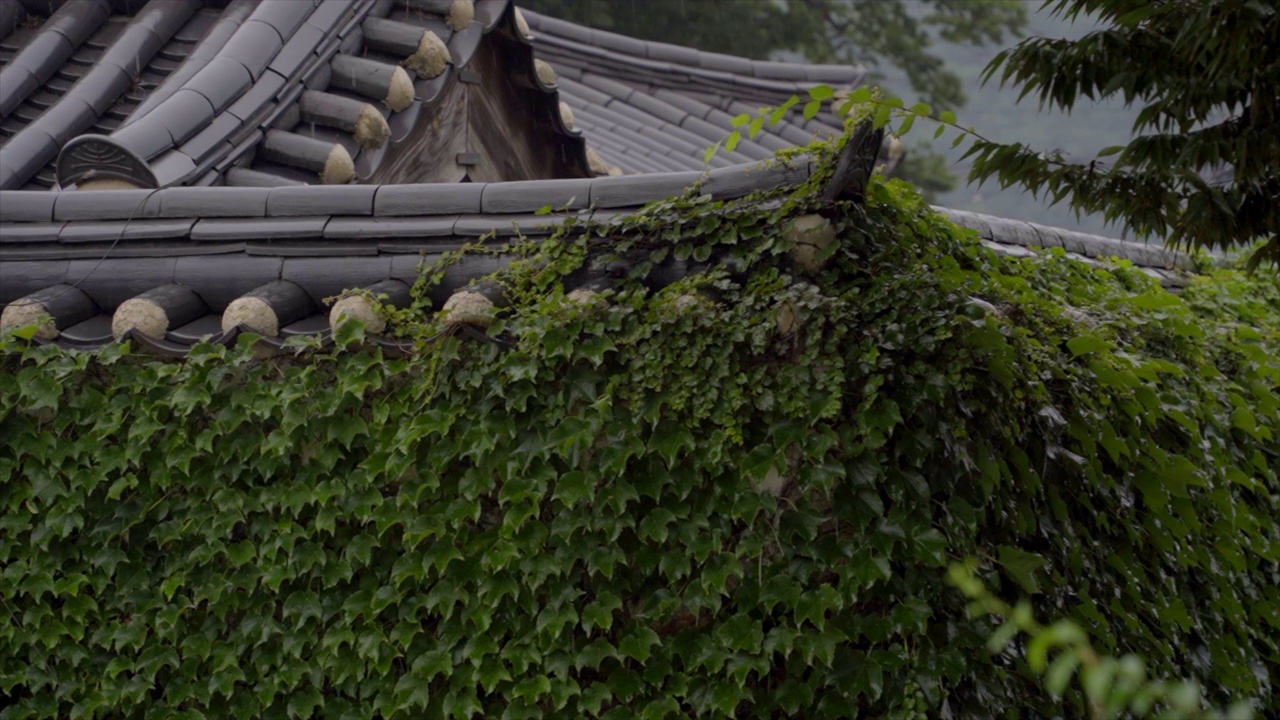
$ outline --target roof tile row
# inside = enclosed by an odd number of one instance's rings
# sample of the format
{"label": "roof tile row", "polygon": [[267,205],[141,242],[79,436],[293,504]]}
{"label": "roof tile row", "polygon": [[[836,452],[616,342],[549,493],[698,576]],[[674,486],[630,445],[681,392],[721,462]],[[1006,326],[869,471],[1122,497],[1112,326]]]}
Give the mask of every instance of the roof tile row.
{"label": "roof tile row", "polygon": [[257,218],[326,215],[387,216],[532,212],[548,206],[559,209],[636,207],[650,201],[680,193],[701,179],[703,191],[722,198],[776,185],[796,177],[783,163],[747,167],[737,166],[715,170],[705,175],[697,171],[584,179],[544,180],[494,183],[248,187],[175,187],[158,190],[86,190],[74,192],[0,191],[0,222],[11,223],[10,234],[25,224],[64,221],[112,220],[163,218]]}

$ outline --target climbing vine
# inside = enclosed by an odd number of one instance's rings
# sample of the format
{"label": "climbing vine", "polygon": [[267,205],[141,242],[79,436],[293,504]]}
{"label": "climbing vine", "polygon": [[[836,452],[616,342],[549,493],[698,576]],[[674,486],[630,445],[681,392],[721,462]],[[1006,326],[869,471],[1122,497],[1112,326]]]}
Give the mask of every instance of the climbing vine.
{"label": "climbing vine", "polygon": [[[1273,279],[1214,269],[1176,296],[1124,261],[1093,268],[1052,250],[1024,259],[1000,257],[929,209],[905,184],[873,181],[865,205],[817,205],[815,190],[830,174],[832,148],[814,147],[819,170],[805,186],[722,203],[693,192],[616,223],[568,222],[550,241],[513,247],[517,260],[494,279],[510,302],[485,330],[466,333],[423,311],[432,272],[415,288],[418,311],[388,314],[404,348],[394,354],[366,341],[358,322],[342,325],[329,351],[299,339],[296,352],[263,359],[248,335],[234,348],[198,345],[184,362],[159,361],[120,343],[89,354],[0,339],[0,694],[0,718],[55,717],[1008,717],[1087,717],[1090,699],[1068,685],[1049,695],[1021,658],[1033,650],[1016,637],[995,656],[984,650],[995,623],[966,613],[966,600],[946,579],[952,561],[974,557],[973,574],[1007,601],[1029,596],[1041,612],[1079,622],[1107,652],[1139,653],[1155,675],[1196,679],[1212,704],[1248,697],[1263,718],[1280,712],[1274,682],[1280,667],[1280,457],[1280,288]],[[829,224],[833,241],[802,263],[793,238],[798,217]],[[589,277],[594,293],[565,292]]]}

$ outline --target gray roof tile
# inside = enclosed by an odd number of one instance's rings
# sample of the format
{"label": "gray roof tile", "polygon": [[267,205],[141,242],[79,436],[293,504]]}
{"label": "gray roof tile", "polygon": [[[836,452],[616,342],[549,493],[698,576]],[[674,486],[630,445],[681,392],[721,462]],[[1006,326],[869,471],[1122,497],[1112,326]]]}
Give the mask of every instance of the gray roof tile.
{"label": "gray roof tile", "polygon": [[268,68],[287,78],[294,78],[302,69],[307,62],[315,59],[314,49],[326,38],[324,32],[318,28],[310,25],[303,25],[289,40],[269,64]]}
{"label": "gray roof tile", "polygon": [[493,232],[498,237],[512,237],[520,234],[527,235],[542,235],[549,234],[566,219],[562,216],[525,214],[489,214],[460,217],[454,225],[454,234],[460,236],[479,237]]}
{"label": "gray roof tile", "polygon": [[325,226],[330,219],[325,217],[259,218],[202,218],[191,228],[190,236],[193,241],[263,240],[274,238],[295,238],[322,237]]}
{"label": "gray roof tile", "polygon": [[248,69],[256,81],[283,46],[280,36],[271,25],[251,19],[243,23],[240,27],[224,46],[220,54],[236,58]]}
{"label": "gray roof tile", "polygon": [[749,59],[719,53],[701,52],[699,59],[699,68],[707,70],[735,75],[752,76],[753,64]]}
{"label": "gray roof tile", "polygon": [[155,197],[160,203],[159,217],[192,217],[213,218],[236,217],[265,217],[268,188],[215,187],[207,188],[173,187],[159,191]]}
{"label": "gray roof tile", "polygon": [[635,93],[635,88],[624,83],[593,73],[583,74],[581,84],[596,90],[611,98],[625,102]]}
{"label": "gray roof tile", "polygon": [[711,194],[715,199],[739,197],[755,191],[782,186],[799,184],[807,180],[809,175],[808,159],[798,158],[791,161],[774,161],[746,166],[740,165],[711,171],[701,187],[703,193]]}
{"label": "gray roof tile", "polygon": [[377,246],[371,243],[354,242],[350,243],[336,243],[329,240],[309,240],[271,239],[247,242],[245,252],[251,255],[280,257],[285,258],[305,258],[372,256],[377,255]]}
{"label": "gray roof tile", "polygon": [[695,171],[644,175],[596,178],[592,180],[591,193],[591,206],[605,209],[632,206],[640,206],[652,201],[682,194],[689,186],[699,179],[700,173]]}
{"label": "gray roof tile", "polygon": [[256,114],[266,108],[286,84],[286,79],[276,73],[268,71],[262,74],[255,84],[244,93],[226,109],[226,112],[242,120],[248,121]]}
{"label": "gray roof tile", "polygon": [[[0,245],[7,245],[19,243],[38,243],[55,242],[65,223],[61,222],[2,222],[0,226]],[[6,262],[10,257],[10,251],[6,249],[5,256]],[[3,261],[0,265],[5,265]]]}
{"label": "gray roof tile", "polygon": [[99,65],[94,67],[93,75],[88,84],[82,82],[83,91],[78,93],[77,97],[91,107],[97,115],[101,116],[129,89],[132,83],[132,76],[124,69],[111,65]]}
{"label": "gray roof tile", "polygon": [[81,345],[95,346],[109,342],[113,339],[112,326],[112,315],[101,313],[93,317],[63,329],[59,333],[59,340]]}
{"label": "gray roof tile", "polygon": [[268,195],[266,209],[267,217],[275,217],[333,215],[353,215],[366,216],[374,214],[374,199],[379,187],[374,185],[322,185],[316,186],[281,187],[273,188]]}
{"label": "gray roof tile", "polygon": [[1004,218],[987,217],[985,218],[993,233],[992,238],[999,242],[1027,247],[1038,247],[1040,242],[1040,236],[1030,224],[1022,221]]}
{"label": "gray roof tile", "polygon": [[107,242],[130,240],[149,240],[179,238],[185,238],[196,220],[189,218],[183,219],[137,219],[133,220],[89,221],[84,220],[66,223],[60,233],[58,239],[60,243]]}
{"label": "gray roof tile", "polygon": [[480,210],[484,213],[531,213],[550,205],[554,210],[569,209],[580,209],[588,207],[591,179],[566,179],[562,180],[539,180],[497,183],[489,183],[483,190]]}
{"label": "gray roof tile", "polygon": [[325,228],[325,237],[336,239],[367,238],[426,238],[452,236],[459,215],[435,215],[424,217],[387,217],[369,218],[347,217],[333,218]]}
{"label": "gray roof tile", "polygon": [[222,334],[220,316],[215,314],[207,314],[200,318],[177,328],[170,328],[165,338],[173,341],[188,344],[194,344],[203,339]]}
{"label": "gray roof tile", "polygon": [[158,184],[162,187],[178,183],[186,179],[196,171],[196,165],[194,160],[179,150],[170,150],[165,152],[151,162],[151,167],[157,179]]}
{"label": "gray roof tile", "polygon": [[229,139],[242,125],[242,121],[238,118],[227,113],[219,113],[210,124],[180,146],[181,152],[197,162],[215,153],[222,152],[231,147]]}
{"label": "gray roof tile", "polygon": [[283,264],[283,258],[236,254],[231,255],[177,258],[171,281],[196,289],[213,312],[221,312],[233,300],[268,282],[279,279]]}
{"label": "gray roof tile", "polygon": [[173,145],[172,136],[165,127],[156,123],[138,121],[130,124],[112,133],[111,138],[117,143],[127,148],[144,160],[155,157]]}
{"label": "gray roof tile", "polygon": [[304,185],[305,183],[258,170],[242,167],[233,167],[226,171],[225,178],[227,186],[252,187],[284,187],[288,186],[295,187]]}
{"label": "gray roof tile", "polygon": [[477,183],[453,184],[382,185],[378,187],[374,202],[374,214],[379,217],[390,216],[468,214],[481,212],[481,198],[485,184]]}
{"label": "gray roof tile", "polygon": [[338,264],[327,258],[301,257],[291,257],[284,260],[281,278],[293,282],[304,288],[317,306],[322,306],[326,298],[335,296],[347,289],[358,288],[385,280],[391,276],[392,258],[388,256],[377,257],[353,256],[346,263]]}
{"label": "gray roof tile", "polygon": [[628,103],[643,110],[653,116],[670,124],[678,126],[690,115],[688,111],[646,93],[636,92],[629,98]]}
{"label": "gray roof tile", "polygon": [[0,191],[0,222],[50,222],[53,218],[55,200],[62,194],[39,191],[18,191]]}
{"label": "gray roof tile", "polygon": [[646,45],[646,57],[653,60],[671,63],[678,66],[698,68],[701,64],[701,53],[695,49],[674,45],[651,42]]}
{"label": "gray roof tile", "polygon": [[149,124],[153,127],[162,127],[168,131],[172,139],[171,147],[178,145],[194,136],[197,131],[210,123],[214,115],[214,105],[201,93],[184,87],[146,116],[145,120],[139,121],[139,125]]}
{"label": "gray roof tile", "polygon": [[449,38],[447,46],[450,52],[453,64],[457,67],[462,67],[468,63],[478,47],[484,33],[483,27],[474,23],[461,30],[456,32]]}
{"label": "gray roof tile", "polygon": [[247,68],[237,59],[224,55],[219,55],[202,67],[183,87],[200,93],[210,102],[216,112],[220,112],[253,85],[253,77]]}
{"label": "gray roof tile", "polygon": [[964,211],[945,208],[936,208],[946,215],[953,223],[978,232],[979,236],[986,240],[992,240],[993,236],[991,227],[983,215]]}
{"label": "gray roof tile", "polygon": [[577,80],[571,79],[563,75],[558,76],[558,86],[562,96],[580,99],[583,103],[593,106],[602,106],[613,100],[612,96],[606,94]]}
{"label": "gray roof tile", "polygon": [[290,2],[263,2],[256,8],[251,16],[251,20],[264,23],[274,28],[282,39],[286,42],[312,13],[314,9],[314,4],[303,1],[294,0]]}
{"label": "gray roof tile", "polygon": [[182,260],[178,258],[121,258],[111,257],[104,259],[100,257],[70,260],[67,271],[67,280],[74,282],[103,310],[116,308],[125,301],[171,279],[175,266]]}
{"label": "gray roof tile", "polygon": [[314,314],[295,322],[280,327],[279,332],[281,338],[311,335],[320,335],[330,330],[330,324],[328,316],[324,314]]}
{"label": "gray roof tile", "polygon": [[344,17],[356,4],[354,0],[323,0],[306,20],[304,24],[315,27],[324,31],[337,27]]}

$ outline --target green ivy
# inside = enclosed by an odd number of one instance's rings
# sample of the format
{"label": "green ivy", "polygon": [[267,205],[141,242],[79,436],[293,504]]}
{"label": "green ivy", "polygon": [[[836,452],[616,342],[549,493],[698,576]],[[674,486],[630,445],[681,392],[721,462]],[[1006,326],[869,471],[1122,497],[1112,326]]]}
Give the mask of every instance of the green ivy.
{"label": "green ivy", "polygon": [[[1138,653],[1155,676],[1198,679],[1211,703],[1252,696],[1261,717],[1280,714],[1280,544],[1276,433],[1280,430],[1280,288],[1274,279],[1212,270],[1177,296],[1123,261],[1094,268],[1050,250],[1031,259],[1001,258],[930,210],[904,184],[874,182],[866,206],[814,206],[812,187],[830,173],[830,149],[819,149],[820,172],[795,192],[718,203],[691,193],[612,226],[572,223],[499,276],[512,303],[479,338],[403,311],[393,318],[410,351],[392,355],[365,341],[355,323],[342,326],[336,349],[263,357],[248,336],[234,349],[202,344],[183,362],[162,361],[117,344],[89,354],[0,339],[0,668],[0,718],[55,717],[939,717],[1084,717],[1082,694],[1046,695],[1016,639],[995,657],[984,650],[994,622],[965,614],[966,599],[946,582],[950,562],[974,556],[976,576],[1003,597],[1033,596],[1037,609],[1081,623],[1106,652]],[[785,226],[799,213],[819,211],[834,223],[838,240],[823,271],[808,277],[789,262]],[[560,286],[565,275],[600,265],[629,268],[595,301],[572,302]],[[643,283],[677,261],[693,274],[655,292]],[[777,313],[784,304],[800,324],[782,333]]]}

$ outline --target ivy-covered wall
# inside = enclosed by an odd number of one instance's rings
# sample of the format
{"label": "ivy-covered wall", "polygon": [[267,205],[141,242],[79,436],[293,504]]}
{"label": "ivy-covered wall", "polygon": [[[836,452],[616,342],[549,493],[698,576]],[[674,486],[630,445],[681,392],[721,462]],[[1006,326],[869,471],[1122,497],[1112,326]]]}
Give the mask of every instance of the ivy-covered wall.
{"label": "ivy-covered wall", "polygon": [[[1115,651],[1144,654],[1157,674],[1201,679],[1213,700],[1251,695],[1263,717],[1280,714],[1280,480],[1280,287],[1273,276],[1210,271],[1176,297],[1132,267],[1093,268],[1051,252],[1035,260],[999,258],[930,211],[903,185],[874,183],[867,206],[812,207],[808,187],[766,205],[678,199],[620,227],[568,230],[504,276],[512,304],[480,340],[402,312],[396,323],[415,348],[394,358],[363,342],[358,327],[345,325],[336,350],[262,359],[250,348],[200,347],[186,362],[162,362],[116,346],[85,355],[5,341],[0,346],[0,718],[43,717],[1082,717],[1079,697],[1048,698],[1011,650],[992,658],[984,649],[990,621],[967,619],[964,598],[944,580],[948,562],[976,555],[982,577],[1008,599],[1030,593],[1040,615],[1075,617]],[[786,227],[796,215],[814,210],[832,220],[837,240],[822,270],[808,275],[790,261]],[[566,299],[560,278],[607,252],[634,270],[608,293]],[[637,279],[677,254],[703,270],[654,293]]]}

